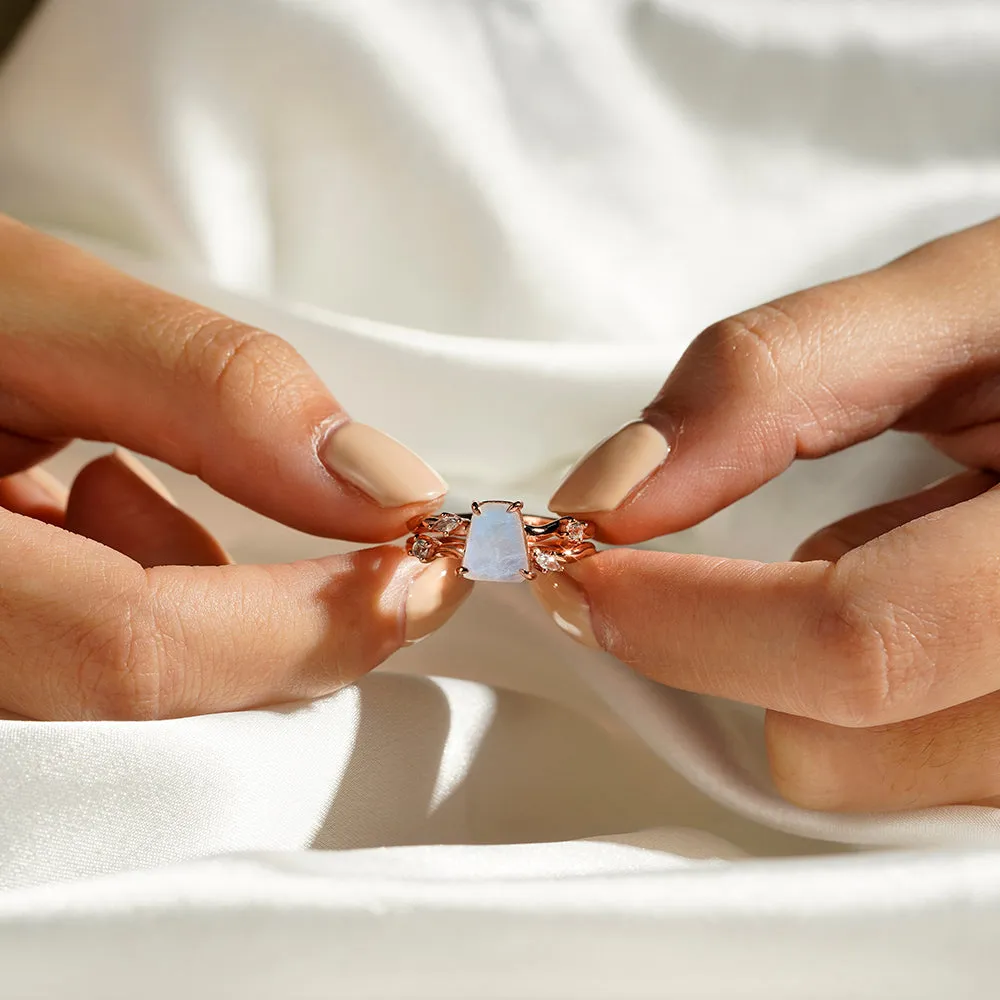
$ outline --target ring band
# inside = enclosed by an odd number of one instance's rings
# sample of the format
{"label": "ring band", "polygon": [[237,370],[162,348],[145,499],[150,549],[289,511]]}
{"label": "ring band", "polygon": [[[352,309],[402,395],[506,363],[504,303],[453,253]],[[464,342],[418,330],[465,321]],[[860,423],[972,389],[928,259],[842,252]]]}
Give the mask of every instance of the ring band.
{"label": "ring band", "polygon": [[467,579],[492,582],[515,582],[534,579],[537,573],[560,572],[566,564],[596,553],[593,524],[571,517],[548,517],[524,514],[522,501],[491,500],[473,503],[471,512],[462,514],[445,512],[425,517],[412,525],[413,533],[407,540],[405,551],[425,564],[443,556],[460,560],[456,572]]}

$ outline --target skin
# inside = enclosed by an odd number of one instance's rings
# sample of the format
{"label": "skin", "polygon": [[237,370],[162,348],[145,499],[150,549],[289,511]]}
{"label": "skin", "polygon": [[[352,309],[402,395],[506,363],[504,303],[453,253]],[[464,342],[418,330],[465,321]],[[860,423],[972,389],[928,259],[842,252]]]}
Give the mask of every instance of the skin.
{"label": "skin", "polygon": [[[858,513],[804,541],[792,562],[772,564],[626,550],[603,553],[571,569],[587,597],[594,634],[604,648],[657,681],[762,705],[775,783],[790,800],[819,809],[888,810],[957,802],[1000,803],[1000,562],[994,553],[1000,510],[1000,224],[993,222],[930,244],[876,271],[790,296],[715,324],[695,341],[643,416],[671,445],[667,461],[615,510],[588,514],[605,540],[623,544],[687,527],[759,487],[797,459],[819,457],[894,428],[922,434],[971,470],[898,502]],[[126,457],[116,454],[94,461],[67,490],[36,466],[74,437],[115,442],[191,472],[238,502],[308,532],[370,542],[394,538],[436,503],[383,508],[328,472],[315,455],[323,430],[348,418],[298,355],[281,340],[129,279],[66,245],[0,218],[0,664],[0,709],[30,717],[147,719],[234,709],[329,692],[369,670],[405,641],[402,605],[410,580],[399,549],[384,546],[289,566],[234,567],[214,539]]]}
{"label": "skin", "polygon": [[918,433],[971,470],[905,499],[853,515],[805,540],[791,562],[773,564],[624,549],[602,553],[573,567],[571,574],[586,594],[597,643],[640,672],[664,684],[765,706],[766,735],[775,785],[789,800],[814,809],[879,811],[958,803],[1000,804],[1000,366],[1000,222],[994,221],[928,244],[878,270],[794,294],[717,323],[696,339],[642,417],[664,434],[672,450],[664,463],[615,510],[588,514],[605,541],[631,543],[691,526],[776,477],[794,461],[828,455],[893,428]]}
{"label": "skin", "polygon": [[316,455],[324,430],[349,419],[318,378],[286,342],[129,278],[67,245],[0,217],[0,606],[0,709],[38,719],[149,719],[228,710],[327,693],[370,670],[405,641],[404,601],[414,568],[398,547],[379,546],[342,556],[275,566],[234,566],[208,531],[176,507],[129,456],[110,455],[84,468],[69,491],[35,466],[75,437],[116,443],[199,476],[215,489],[265,515],[319,535],[376,543],[405,534],[408,519],[433,510],[436,501],[384,508],[329,472]]}

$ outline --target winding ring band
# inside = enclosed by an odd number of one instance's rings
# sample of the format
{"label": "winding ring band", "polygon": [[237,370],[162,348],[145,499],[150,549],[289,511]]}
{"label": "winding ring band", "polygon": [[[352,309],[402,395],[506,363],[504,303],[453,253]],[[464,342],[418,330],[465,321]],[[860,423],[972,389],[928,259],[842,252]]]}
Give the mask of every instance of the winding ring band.
{"label": "winding ring band", "polygon": [[460,561],[455,571],[466,579],[495,582],[515,582],[534,579],[538,573],[560,572],[567,564],[596,553],[593,524],[571,517],[549,517],[524,514],[522,501],[491,500],[473,503],[471,513],[443,512],[425,517],[411,525],[413,533],[406,541],[406,552],[422,562],[427,563],[439,558],[448,557]]}

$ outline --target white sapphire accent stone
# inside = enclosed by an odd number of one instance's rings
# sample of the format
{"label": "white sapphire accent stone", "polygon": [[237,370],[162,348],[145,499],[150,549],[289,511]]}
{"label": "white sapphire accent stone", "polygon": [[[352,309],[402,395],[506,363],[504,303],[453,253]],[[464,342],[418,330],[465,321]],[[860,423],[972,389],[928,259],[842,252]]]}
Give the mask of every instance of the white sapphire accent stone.
{"label": "white sapphire accent stone", "polygon": [[433,525],[435,530],[446,534],[454,531],[461,523],[461,518],[453,514],[444,514],[438,516]]}
{"label": "white sapphire accent stone", "polygon": [[432,544],[427,538],[418,537],[414,541],[411,547],[412,555],[422,561],[429,561],[432,553]]}
{"label": "white sapphire accent stone", "polygon": [[479,504],[479,512],[472,516],[463,557],[463,565],[467,571],[465,579],[489,582],[521,582],[524,578],[523,573],[530,571],[526,537],[520,511],[508,509],[510,505],[507,501],[486,501]]}
{"label": "white sapphire accent stone", "polygon": [[545,573],[557,571],[561,569],[562,565],[562,561],[556,553],[545,549],[536,549],[533,554],[534,561],[541,571]]}

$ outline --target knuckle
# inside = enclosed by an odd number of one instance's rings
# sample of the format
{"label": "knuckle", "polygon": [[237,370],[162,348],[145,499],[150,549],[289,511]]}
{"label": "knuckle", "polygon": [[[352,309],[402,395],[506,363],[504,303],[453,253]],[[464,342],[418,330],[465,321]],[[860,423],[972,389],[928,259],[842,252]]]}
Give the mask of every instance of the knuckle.
{"label": "knuckle", "polygon": [[778,376],[790,365],[802,360],[808,354],[808,346],[813,338],[809,327],[803,325],[802,318],[808,318],[808,311],[792,299],[787,302],[778,300],[737,313],[710,327],[721,349],[747,355],[758,368],[763,362]]}
{"label": "knuckle", "polygon": [[136,721],[160,718],[163,709],[159,651],[155,632],[140,602],[123,595],[113,598],[86,618],[74,623],[64,637],[74,664],[79,698],[85,714],[93,718]]}
{"label": "knuckle", "polygon": [[303,405],[304,398],[323,393],[321,384],[293,347],[280,337],[198,307],[194,307],[153,317],[149,336],[160,352],[162,363],[175,374],[181,385],[192,385],[211,400],[226,419],[244,415],[249,403],[271,412],[279,406],[290,412]]}
{"label": "knuckle", "polygon": [[734,315],[708,328],[703,335],[705,348],[715,365],[722,365],[724,370],[724,388],[735,389],[753,397],[766,397],[768,412],[783,414],[798,457],[817,457],[827,452],[842,432],[857,417],[857,407],[851,404],[831,373],[826,356],[822,292],[814,289]]}
{"label": "knuckle", "polygon": [[700,348],[717,364],[723,365],[731,381],[754,389],[773,384],[777,379],[782,351],[781,343],[795,334],[794,322],[784,313],[764,307],[729,317],[710,326],[701,336]]}
{"label": "knuckle", "polygon": [[303,367],[297,354],[287,343],[277,336],[221,318],[214,317],[202,323],[187,341],[186,353],[196,372],[198,380],[225,408],[230,405],[242,406],[247,399],[275,403],[293,386]]}
{"label": "knuckle", "polygon": [[843,561],[830,568],[828,589],[819,619],[819,638],[831,668],[826,673],[821,684],[818,710],[812,713],[815,718],[841,727],[868,728],[899,721],[929,684],[933,666],[927,646],[926,631],[915,615],[875,589],[859,582]]}

